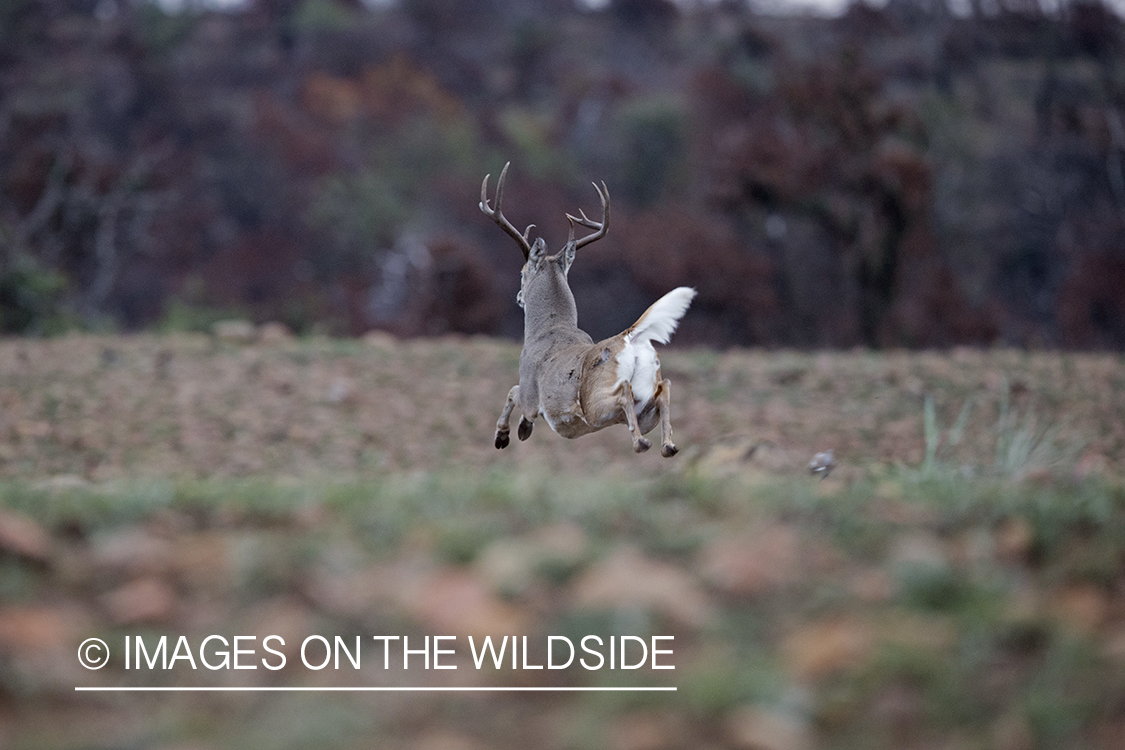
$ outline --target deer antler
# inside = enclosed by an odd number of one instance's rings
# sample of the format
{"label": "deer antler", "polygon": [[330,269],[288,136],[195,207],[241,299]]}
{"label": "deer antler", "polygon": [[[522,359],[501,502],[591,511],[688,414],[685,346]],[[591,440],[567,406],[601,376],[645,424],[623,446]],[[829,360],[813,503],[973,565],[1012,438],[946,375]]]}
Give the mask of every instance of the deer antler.
{"label": "deer antler", "polygon": [[534,224],[529,225],[522,235],[503,215],[501,209],[501,204],[505,181],[510,162],[507,162],[504,167],[499,177],[495,197],[495,209],[489,207],[488,186],[490,174],[486,175],[482,183],[481,192],[481,199],[479,205],[482,212],[494,221],[519,244],[526,261],[529,257],[531,248],[529,240],[529,234]]}
{"label": "deer antler", "polygon": [[[565,214],[570,224],[570,230],[568,244],[573,242],[575,250],[604,237],[608,233],[610,213],[610,203],[608,189],[603,180],[601,187],[596,183],[592,183],[598,193],[602,205],[603,217],[601,223],[590,220],[580,208],[580,218]],[[574,241],[574,228],[576,223],[585,227],[598,230],[594,233]]]}

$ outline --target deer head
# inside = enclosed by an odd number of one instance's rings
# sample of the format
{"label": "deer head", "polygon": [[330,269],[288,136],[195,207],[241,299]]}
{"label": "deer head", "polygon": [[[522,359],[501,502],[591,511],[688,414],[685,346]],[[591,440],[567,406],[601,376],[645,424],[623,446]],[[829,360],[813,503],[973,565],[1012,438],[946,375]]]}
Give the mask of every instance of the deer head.
{"label": "deer head", "polygon": [[[522,234],[502,214],[502,198],[510,161],[504,167],[499,178],[495,195],[495,208],[490,207],[488,195],[489,175],[483,178],[479,208],[517,242],[525,258],[525,263],[521,271],[521,289],[517,296],[517,303],[524,308],[528,290],[544,271],[561,272],[564,283],[578,249],[607,235],[609,224],[609,194],[606,185],[593,183],[601,201],[603,214],[601,222],[596,222],[588,218],[580,208],[579,217],[566,214],[569,224],[569,235],[566,245],[557,253],[548,256],[546,242],[540,237],[531,242],[528,237],[535,224],[529,225]],[[575,239],[575,225],[596,230],[588,235]]]}

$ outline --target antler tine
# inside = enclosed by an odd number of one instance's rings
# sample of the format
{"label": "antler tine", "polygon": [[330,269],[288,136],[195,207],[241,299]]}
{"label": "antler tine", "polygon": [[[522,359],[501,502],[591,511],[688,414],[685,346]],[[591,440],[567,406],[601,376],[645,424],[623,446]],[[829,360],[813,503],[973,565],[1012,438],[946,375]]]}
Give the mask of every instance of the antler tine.
{"label": "antler tine", "polygon": [[498,180],[495,197],[495,208],[489,208],[488,188],[490,174],[486,175],[482,183],[481,198],[479,206],[482,212],[496,223],[519,244],[526,261],[529,257],[531,246],[529,239],[530,230],[536,225],[529,225],[522,235],[503,215],[501,210],[503,192],[510,161],[503,168]]}
{"label": "antler tine", "polygon": [[582,209],[580,209],[580,218],[567,215],[572,221],[589,228],[598,229],[602,226],[600,223],[595,222],[587,217]]}
{"label": "antler tine", "polygon": [[570,223],[570,238],[567,243],[574,242],[573,233],[575,223],[598,231],[580,239],[575,242],[575,250],[604,237],[608,232],[610,213],[610,202],[608,188],[603,181],[600,187],[597,183],[593,183],[601,201],[603,213],[603,218],[601,222],[596,222],[588,218],[581,208],[579,212],[581,217],[576,217],[569,214],[565,214]]}

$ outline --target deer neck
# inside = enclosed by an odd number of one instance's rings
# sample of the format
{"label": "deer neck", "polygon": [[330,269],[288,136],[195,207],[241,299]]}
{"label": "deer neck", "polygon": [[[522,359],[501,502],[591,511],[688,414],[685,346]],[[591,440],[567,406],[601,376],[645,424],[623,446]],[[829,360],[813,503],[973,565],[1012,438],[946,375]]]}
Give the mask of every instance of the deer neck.
{"label": "deer neck", "polygon": [[559,338],[561,343],[569,343],[575,335],[581,335],[577,325],[577,309],[573,295],[568,285],[564,272],[552,263],[552,268],[544,270],[533,279],[524,293],[524,303],[525,322],[524,339],[526,343],[552,338]]}

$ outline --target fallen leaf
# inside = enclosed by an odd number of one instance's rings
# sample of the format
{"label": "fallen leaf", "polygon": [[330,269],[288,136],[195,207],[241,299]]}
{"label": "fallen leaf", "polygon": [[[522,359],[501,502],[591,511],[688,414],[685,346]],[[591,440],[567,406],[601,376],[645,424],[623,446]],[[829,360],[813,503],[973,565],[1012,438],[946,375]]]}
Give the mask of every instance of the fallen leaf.
{"label": "fallen leaf", "polygon": [[666,711],[651,710],[626,714],[614,720],[608,729],[608,746],[613,750],[669,750],[684,746],[684,731],[677,715]]}
{"label": "fallen leaf", "polygon": [[529,618],[522,609],[500,600],[481,579],[464,570],[446,568],[435,571],[416,581],[408,588],[400,593],[400,602],[408,614],[421,624],[426,631],[438,635],[471,635],[479,638],[489,635],[526,634],[530,627]]}
{"label": "fallen leaf", "polygon": [[445,730],[429,730],[420,737],[413,746],[414,750],[479,750],[483,747],[470,737]]}
{"label": "fallen leaf", "polygon": [[177,602],[175,592],[160,579],[150,577],[130,582],[107,593],[100,600],[110,621],[118,625],[146,623],[166,623],[172,621]]}
{"label": "fallen leaf", "polygon": [[39,562],[47,562],[51,553],[51,539],[47,532],[34,520],[22,514],[6,509],[0,509],[0,553]]}
{"label": "fallen leaf", "polygon": [[115,578],[134,578],[153,575],[163,575],[171,569],[175,556],[175,550],[171,542],[163,536],[155,534],[145,527],[135,526],[95,536],[91,539],[90,563],[99,574]]}
{"label": "fallen leaf", "polygon": [[275,345],[287,343],[293,341],[295,337],[286,325],[272,320],[261,325],[258,330],[258,341],[263,344],[268,345]]}
{"label": "fallen leaf", "polygon": [[483,550],[474,563],[473,568],[493,590],[505,596],[517,596],[525,592],[532,584],[535,574],[536,549],[529,543],[518,539],[500,539],[491,543]]}
{"label": "fallen leaf", "polygon": [[236,545],[237,539],[226,533],[216,531],[186,535],[176,541],[171,567],[178,581],[191,588],[196,589],[226,591],[236,586],[235,557],[247,570],[263,563],[254,558],[256,552],[268,553],[267,543],[253,535],[238,537],[244,542],[242,554],[236,554],[232,548]]}
{"label": "fallen leaf", "polygon": [[0,609],[0,653],[15,655],[25,652],[61,649],[69,649],[76,634],[89,625],[89,618],[72,606],[37,604],[8,606]]}
{"label": "fallen leaf", "polygon": [[814,746],[812,735],[806,722],[797,717],[775,710],[751,706],[738,709],[728,716],[725,722],[726,735],[730,746],[736,750],[811,750]]}
{"label": "fallen leaf", "polygon": [[888,601],[895,594],[895,585],[891,577],[883,570],[876,568],[869,568],[859,571],[851,576],[849,583],[850,590],[857,598],[866,603],[880,603]]}
{"label": "fallen leaf", "polygon": [[991,746],[997,750],[1032,750],[1036,747],[1035,736],[1025,718],[1018,713],[1010,712],[999,717],[992,725],[989,731]]}
{"label": "fallen leaf", "polygon": [[1115,631],[1107,635],[1104,642],[1103,650],[1106,656],[1119,662],[1125,663],[1125,624],[1118,627]]}
{"label": "fallen leaf", "polygon": [[798,535],[791,527],[780,525],[771,525],[743,533],[720,536],[706,545],[700,554],[699,569],[704,579],[724,593],[736,596],[755,596],[775,591],[792,583],[800,574],[801,553]]}
{"label": "fallen leaf", "polygon": [[701,627],[713,617],[715,608],[696,580],[678,568],[649,559],[630,546],[624,546],[597,564],[592,566],[574,583],[572,590],[574,604],[579,607],[614,609],[622,607],[635,607],[654,611],[680,624],[695,628]]}
{"label": "fallen leaf", "polygon": [[253,343],[257,337],[257,331],[253,323],[245,320],[223,320],[215,323],[212,328],[212,332],[216,339],[225,343],[246,345]]}
{"label": "fallen leaf", "polygon": [[860,664],[867,658],[874,644],[873,634],[866,624],[856,621],[841,619],[803,625],[787,636],[781,644],[781,650],[788,670],[800,679],[818,680],[829,675]]}
{"label": "fallen leaf", "polygon": [[1006,519],[994,530],[993,537],[997,555],[1001,558],[1014,561],[1026,559],[1030,553],[1034,539],[1034,530],[1029,521],[1021,516],[1014,516]]}
{"label": "fallen leaf", "polygon": [[1100,588],[1091,584],[1073,584],[1064,588],[1053,597],[1054,603],[1052,609],[1057,619],[1080,634],[1094,634],[1106,621],[1109,610],[1109,601],[1106,592]]}

